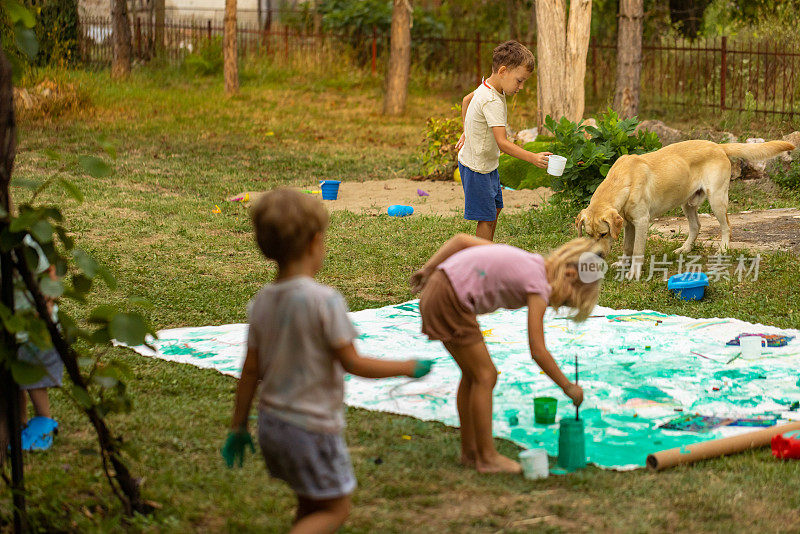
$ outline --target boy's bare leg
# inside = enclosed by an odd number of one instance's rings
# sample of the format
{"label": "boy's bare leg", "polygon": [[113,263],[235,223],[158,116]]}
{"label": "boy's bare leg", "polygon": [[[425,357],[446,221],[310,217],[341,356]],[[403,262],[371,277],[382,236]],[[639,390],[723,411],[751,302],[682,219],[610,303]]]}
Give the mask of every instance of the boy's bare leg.
{"label": "boy's bare leg", "polygon": [[35,410],[36,415],[44,417],[51,418],[50,406],[47,389],[45,388],[30,389],[28,392]]}
{"label": "boy's bare leg", "polygon": [[494,225],[495,221],[478,221],[476,229],[476,236],[483,239],[492,240],[494,233]]}
{"label": "boy's bare leg", "polygon": [[493,241],[494,235],[496,230],[498,218],[502,208],[498,208],[496,213],[497,213],[495,221],[478,221],[476,231],[476,236],[488,240]]}
{"label": "boy's bare leg", "polygon": [[[461,370],[464,377],[470,377],[469,396],[464,403],[468,408],[467,413],[463,413],[459,403],[459,413],[462,421],[467,417],[471,418],[476,451],[475,462],[476,469],[481,473],[502,472],[519,473],[522,469],[517,462],[499,454],[495,448],[492,433],[492,393],[497,380],[497,371],[492,362],[485,343],[483,341],[466,346],[460,346],[447,343],[445,347],[455,359]],[[464,433],[462,428],[462,456],[465,452]]]}
{"label": "boy's bare leg", "polygon": [[26,391],[22,389],[19,389],[19,396],[20,422],[23,427],[27,424],[27,400]]}
{"label": "boy's bare leg", "polygon": [[334,533],[343,525],[349,514],[351,507],[351,496],[346,496],[332,499],[318,500],[298,496],[298,506],[296,519],[290,531],[291,534],[297,534]]}

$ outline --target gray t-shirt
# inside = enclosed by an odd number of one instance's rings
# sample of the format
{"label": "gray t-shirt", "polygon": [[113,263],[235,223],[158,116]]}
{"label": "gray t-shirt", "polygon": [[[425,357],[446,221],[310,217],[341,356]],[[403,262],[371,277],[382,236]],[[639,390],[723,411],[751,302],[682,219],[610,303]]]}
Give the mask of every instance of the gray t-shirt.
{"label": "gray t-shirt", "polygon": [[347,305],[342,295],[332,288],[318,283],[308,276],[299,276],[267,285],[249,303],[248,347],[257,350],[260,382],[259,391],[259,410],[266,411],[288,422],[314,432],[339,433],[344,427],[344,370],[332,351],[352,343],[358,334],[347,316]]}

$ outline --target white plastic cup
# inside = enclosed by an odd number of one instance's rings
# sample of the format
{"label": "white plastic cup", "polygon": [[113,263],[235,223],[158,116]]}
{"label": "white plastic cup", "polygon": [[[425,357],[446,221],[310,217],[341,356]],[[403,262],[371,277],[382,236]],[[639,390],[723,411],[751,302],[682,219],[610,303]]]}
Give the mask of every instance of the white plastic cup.
{"label": "white plastic cup", "polygon": [[756,335],[749,335],[747,336],[740,336],[739,340],[742,358],[746,360],[751,360],[759,358],[762,354],[762,349],[766,344],[766,340],[760,336]]}
{"label": "white plastic cup", "polygon": [[548,156],[548,162],[547,173],[554,176],[561,176],[565,168],[566,163],[567,159],[565,157],[553,154],[553,155]]}
{"label": "white plastic cup", "polygon": [[520,463],[523,470],[524,477],[531,480],[547,478],[549,471],[549,464],[546,450],[542,448],[523,450],[519,455]]}

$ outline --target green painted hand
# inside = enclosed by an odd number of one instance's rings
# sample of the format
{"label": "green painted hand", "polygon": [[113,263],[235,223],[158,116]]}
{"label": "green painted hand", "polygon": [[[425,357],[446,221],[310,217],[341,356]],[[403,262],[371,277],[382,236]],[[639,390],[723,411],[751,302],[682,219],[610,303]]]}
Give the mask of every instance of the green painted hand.
{"label": "green painted hand", "polygon": [[428,374],[431,370],[434,360],[428,359],[423,360],[416,360],[414,368],[412,375],[413,378],[420,378]]}
{"label": "green painted hand", "polygon": [[252,438],[247,430],[230,431],[224,445],[220,451],[228,468],[233,468],[235,463],[238,463],[238,467],[242,467],[245,454],[245,447],[248,445],[252,453],[256,453]]}

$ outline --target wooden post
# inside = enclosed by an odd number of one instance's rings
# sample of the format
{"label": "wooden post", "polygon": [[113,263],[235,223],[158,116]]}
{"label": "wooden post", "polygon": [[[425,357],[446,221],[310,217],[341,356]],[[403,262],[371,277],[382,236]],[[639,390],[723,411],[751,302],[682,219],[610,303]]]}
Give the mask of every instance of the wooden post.
{"label": "wooden post", "polygon": [[726,92],[726,81],[727,59],[727,37],[723,35],[721,42],[721,77],[720,106],[722,110],[726,110],[726,102],[725,98]]}
{"label": "wooden post", "polygon": [[207,37],[210,42],[212,38],[212,22],[209,18],[209,20],[207,20]]}
{"label": "wooden post", "polygon": [[142,38],[141,25],[141,21],[140,17],[137,17],[135,27],[136,52],[137,58],[142,59]]}
{"label": "wooden post", "polygon": [[284,44],[285,60],[289,61],[288,60],[289,54],[289,30],[288,26],[284,26]]}
{"label": "wooden post", "polygon": [[372,37],[371,50],[372,57],[371,58],[371,73],[373,77],[376,76],[376,62],[377,44],[376,42],[377,38],[376,33],[376,29],[373,25]]}
{"label": "wooden post", "polygon": [[481,81],[481,35],[479,31],[476,35],[476,81],[475,86],[480,85]]}

